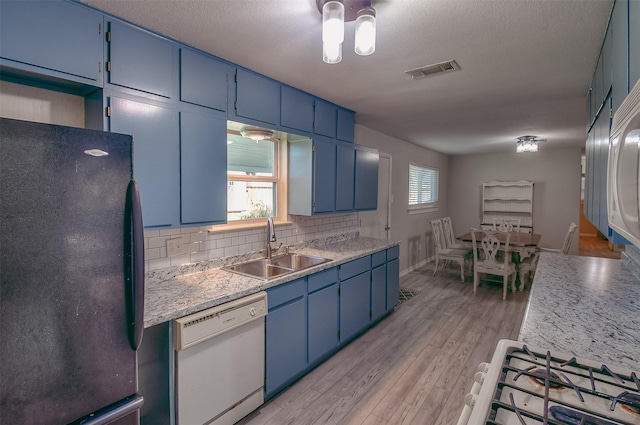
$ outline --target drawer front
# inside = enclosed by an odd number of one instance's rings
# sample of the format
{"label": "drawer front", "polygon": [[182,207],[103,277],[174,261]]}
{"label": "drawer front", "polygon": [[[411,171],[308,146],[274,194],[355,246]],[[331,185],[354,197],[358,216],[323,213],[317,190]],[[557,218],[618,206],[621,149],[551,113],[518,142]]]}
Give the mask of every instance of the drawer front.
{"label": "drawer front", "polygon": [[337,267],[319,272],[312,275],[308,276],[308,293],[311,293],[337,282],[338,280],[338,271]]}
{"label": "drawer front", "polygon": [[387,257],[386,251],[381,251],[371,255],[371,268],[374,268],[379,266],[387,262],[386,255]]}
{"label": "drawer front", "polygon": [[301,278],[290,282],[286,283],[267,290],[268,300],[268,308],[271,310],[276,307],[306,295],[306,278]]}
{"label": "drawer front", "polygon": [[340,266],[340,280],[343,281],[357,275],[362,273],[370,269],[370,256],[366,256],[361,258],[344,264]]}
{"label": "drawer front", "polygon": [[399,257],[399,247],[398,245],[391,248],[387,249],[387,261],[390,261]]}

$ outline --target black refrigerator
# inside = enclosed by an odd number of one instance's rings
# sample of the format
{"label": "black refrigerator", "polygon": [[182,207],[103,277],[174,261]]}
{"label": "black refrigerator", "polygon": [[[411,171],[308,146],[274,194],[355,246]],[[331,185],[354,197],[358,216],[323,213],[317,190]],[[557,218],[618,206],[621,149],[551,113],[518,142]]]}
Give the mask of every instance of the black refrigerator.
{"label": "black refrigerator", "polygon": [[15,425],[113,424],[130,425],[139,424],[139,410],[144,398],[138,394],[137,349],[142,340],[144,293],[144,254],[142,220],[137,186],[132,179],[132,137],[124,135],[0,118],[0,424]]}

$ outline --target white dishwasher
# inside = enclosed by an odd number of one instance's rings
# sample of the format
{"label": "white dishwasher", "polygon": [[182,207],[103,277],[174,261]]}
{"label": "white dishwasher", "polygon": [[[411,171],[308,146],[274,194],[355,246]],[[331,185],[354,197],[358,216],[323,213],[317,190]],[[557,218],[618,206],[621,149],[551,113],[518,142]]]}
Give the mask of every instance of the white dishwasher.
{"label": "white dishwasher", "polygon": [[264,366],[264,318],[267,312],[267,296],[265,291],[255,294],[178,319],[174,321],[174,336],[176,355],[175,385],[176,391],[176,413],[177,425],[231,425],[263,404]]}

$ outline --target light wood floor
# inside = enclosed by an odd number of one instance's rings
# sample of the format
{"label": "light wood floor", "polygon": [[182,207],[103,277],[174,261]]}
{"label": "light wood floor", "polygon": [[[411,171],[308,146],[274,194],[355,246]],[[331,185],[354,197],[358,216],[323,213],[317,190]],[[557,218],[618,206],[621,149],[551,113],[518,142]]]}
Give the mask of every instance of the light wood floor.
{"label": "light wood floor", "polygon": [[464,396],[471,387],[476,368],[482,361],[489,361],[499,338],[517,339],[529,292],[527,287],[524,292],[508,293],[506,301],[502,301],[502,285],[487,283],[479,287],[477,294],[473,295],[471,278],[464,283],[459,281],[459,269],[452,266],[432,277],[433,263],[411,273],[401,279],[401,286],[422,291],[422,293],[403,303],[388,317],[269,402],[240,422],[243,425],[281,425],[346,424],[354,425],[421,424],[436,425],[455,424],[462,409]]}
{"label": "light wood floor", "polygon": [[607,239],[601,239],[595,236],[581,236],[579,238],[579,256],[587,256],[609,258],[620,259],[622,254],[618,251],[613,251],[609,248]]}

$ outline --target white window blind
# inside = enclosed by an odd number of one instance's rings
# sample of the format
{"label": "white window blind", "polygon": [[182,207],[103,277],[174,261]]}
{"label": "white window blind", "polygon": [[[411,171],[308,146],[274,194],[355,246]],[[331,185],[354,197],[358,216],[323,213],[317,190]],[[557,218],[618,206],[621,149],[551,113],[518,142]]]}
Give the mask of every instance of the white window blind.
{"label": "white window blind", "polygon": [[418,209],[432,208],[437,207],[438,192],[438,173],[437,169],[427,167],[413,164],[409,164],[409,209],[413,210]]}

